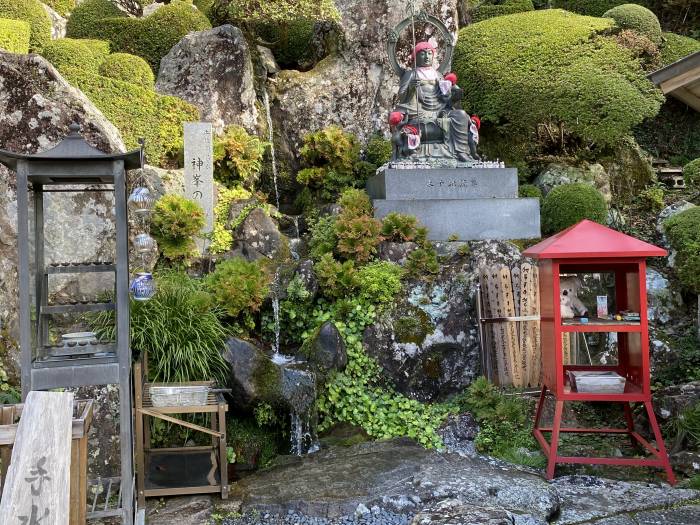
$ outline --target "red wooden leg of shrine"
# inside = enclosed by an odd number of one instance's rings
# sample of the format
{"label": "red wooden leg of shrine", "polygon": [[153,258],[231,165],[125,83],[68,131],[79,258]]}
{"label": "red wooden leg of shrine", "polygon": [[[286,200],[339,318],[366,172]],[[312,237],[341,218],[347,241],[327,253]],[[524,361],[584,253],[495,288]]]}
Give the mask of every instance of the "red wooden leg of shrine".
{"label": "red wooden leg of shrine", "polygon": [[[623,405],[626,422],[626,428],[604,428],[562,427],[563,400],[556,400],[553,423],[551,427],[545,427],[540,425],[544,404],[546,400],[547,388],[543,387],[538,404],[535,416],[533,433],[547,458],[546,479],[553,479],[556,466],[559,463],[592,464],[634,466],[648,466],[662,468],[665,472],[669,483],[675,486],[676,480],[672,470],[662,436],[650,401],[643,401],[656,444],[655,448],[635,430],[630,403],[625,401]],[[635,446],[640,446],[652,456],[645,458],[591,457],[571,456],[562,456],[558,454],[559,437],[561,433],[584,433],[627,434]],[[550,441],[544,436],[544,432],[551,433]]]}

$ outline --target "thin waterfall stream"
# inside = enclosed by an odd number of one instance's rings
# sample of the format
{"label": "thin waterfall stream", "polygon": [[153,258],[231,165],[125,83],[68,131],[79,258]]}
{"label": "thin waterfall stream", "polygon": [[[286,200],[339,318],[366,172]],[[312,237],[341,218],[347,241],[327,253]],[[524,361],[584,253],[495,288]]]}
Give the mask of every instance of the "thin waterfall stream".
{"label": "thin waterfall stream", "polygon": [[276,153],[274,143],[274,130],[272,121],[269,95],[266,87],[263,91],[263,102],[265,107],[268,132],[268,140],[270,144],[271,165],[272,171],[276,202],[276,206],[278,210],[280,206],[277,176],[278,175],[277,170]]}

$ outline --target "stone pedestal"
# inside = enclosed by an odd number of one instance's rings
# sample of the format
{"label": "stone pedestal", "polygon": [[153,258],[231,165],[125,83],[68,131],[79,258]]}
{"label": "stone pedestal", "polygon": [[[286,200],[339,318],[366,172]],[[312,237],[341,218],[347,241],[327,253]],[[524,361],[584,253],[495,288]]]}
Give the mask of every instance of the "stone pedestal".
{"label": "stone pedestal", "polygon": [[518,198],[517,170],[513,168],[393,169],[386,167],[368,180],[367,190],[374,203],[376,217],[381,218],[392,212],[415,215],[429,230],[428,239],[437,240],[455,239],[459,240],[516,239],[537,238],[541,237],[540,226],[539,199],[534,198]]}

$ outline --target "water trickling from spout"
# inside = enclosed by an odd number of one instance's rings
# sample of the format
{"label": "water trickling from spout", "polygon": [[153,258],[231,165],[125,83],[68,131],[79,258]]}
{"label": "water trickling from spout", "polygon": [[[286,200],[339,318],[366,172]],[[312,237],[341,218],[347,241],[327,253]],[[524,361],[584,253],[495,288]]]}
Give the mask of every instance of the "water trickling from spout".
{"label": "water trickling from spout", "polygon": [[268,133],[268,140],[270,144],[271,163],[277,210],[280,207],[278,185],[277,180],[277,172],[276,153],[274,143],[274,131],[272,122],[269,96],[266,88],[263,91],[263,100],[265,108]]}

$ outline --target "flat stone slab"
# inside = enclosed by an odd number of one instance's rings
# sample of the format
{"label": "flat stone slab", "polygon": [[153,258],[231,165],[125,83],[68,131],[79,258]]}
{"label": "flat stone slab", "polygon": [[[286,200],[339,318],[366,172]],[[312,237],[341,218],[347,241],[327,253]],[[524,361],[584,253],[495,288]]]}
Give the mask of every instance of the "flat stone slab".
{"label": "flat stone slab", "polygon": [[680,507],[664,510],[649,511],[638,513],[634,517],[638,525],[695,525],[700,524],[700,505],[692,505],[688,506]]}
{"label": "flat stone slab", "polygon": [[561,497],[561,509],[559,518],[554,522],[558,525],[578,524],[625,513],[637,512],[674,505],[700,497],[700,492],[688,489],[675,489],[666,484],[654,484],[650,483],[617,481],[589,476],[566,476],[555,479],[552,483]]}
{"label": "flat stone slab", "polygon": [[469,458],[427,450],[407,439],[366,443],[342,449],[334,448],[301,458],[287,458],[285,463],[245,478],[232,486],[231,498],[243,500],[243,509],[284,515],[290,510],[312,516],[329,518],[351,514],[362,504],[369,508],[375,505],[397,513],[415,513],[436,501],[455,498],[466,504],[505,509],[515,514],[531,515],[547,521],[559,510],[559,498],[554,488],[537,475],[511,468],[500,466],[482,458]]}
{"label": "flat stone slab", "polygon": [[472,240],[505,240],[537,238],[541,237],[539,200],[535,198],[494,198],[490,199],[434,200],[390,200],[378,199],[374,200],[375,218],[382,218],[392,212],[415,215],[428,229],[428,239],[436,241],[455,240],[467,241]]}
{"label": "flat stone slab", "polygon": [[452,199],[504,198],[518,198],[518,185],[517,168],[452,168],[416,169],[395,169],[387,168],[372,176],[367,183],[367,190],[371,198],[376,199],[401,200]]}

